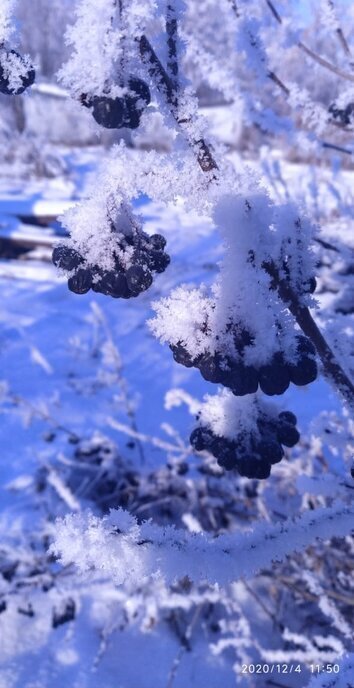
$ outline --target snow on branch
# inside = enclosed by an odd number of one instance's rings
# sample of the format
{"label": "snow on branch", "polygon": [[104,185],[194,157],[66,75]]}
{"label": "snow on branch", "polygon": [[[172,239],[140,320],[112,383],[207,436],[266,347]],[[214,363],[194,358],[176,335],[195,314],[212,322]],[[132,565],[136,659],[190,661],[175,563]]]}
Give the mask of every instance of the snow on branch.
{"label": "snow on branch", "polygon": [[80,572],[101,572],[118,584],[140,582],[147,576],[161,576],[167,583],[188,575],[193,581],[204,580],[222,585],[243,577],[248,577],[293,553],[302,550],[317,540],[327,540],[333,537],[345,537],[353,530],[354,506],[348,506],[341,502],[337,502],[331,507],[306,512],[297,518],[276,524],[260,524],[252,531],[221,535],[215,538],[203,533],[191,533],[170,527],[161,527],[149,521],[138,524],[135,518],[122,509],[111,511],[109,515],[101,519],[88,512],[69,515],[56,522],[56,532],[51,551],[58,556],[64,565],[75,562]]}
{"label": "snow on branch", "polygon": [[15,5],[15,0],[1,0],[0,7],[0,44],[1,44],[10,39],[13,32],[13,24],[12,17]]}

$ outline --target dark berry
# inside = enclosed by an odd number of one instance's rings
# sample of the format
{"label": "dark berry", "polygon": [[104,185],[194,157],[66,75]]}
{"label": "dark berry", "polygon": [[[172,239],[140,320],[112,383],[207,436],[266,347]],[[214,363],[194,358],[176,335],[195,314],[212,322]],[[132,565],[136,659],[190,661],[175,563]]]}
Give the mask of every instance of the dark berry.
{"label": "dark berry", "polygon": [[225,438],[221,437],[215,437],[212,442],[210,448],[211,453],[217,458],[218,464],[227,470],[231,470],[235,468],[237,459],[235,451],[236,447],[235,443],[230,441]]}
{"label": "dark berry", "polygon": [[190,443],[193,448],[197,451],[201,451],[209,449],[214,439],[214,435],[208,428],[199,427],[194,429],[190,436]]}
{"label": "dark berry", "polygon": [[124,126],[124,117],[125,113],[124,102],[123,98],[113,98],[105,96],[95,96],[92,100],[92,114],[96,122],[103,127],[111,129],[120,128]]}
{"label": "dark berry", "polygon": [[149,241],[153,248],[157,251],[161,251],[165,248],[166,244],[166,240],[165,237],[159,234],[155,234],[149,237]]}
{"label": "dark berry", "polygon": [[250,479],[265,479],[270,476],[271,468],[270,463],[262,460],[258,455],[254,454],[250,454],[244,457],[237,460],[236,468],[238,472],[242,477],[246,477]]}
{"label": "dark berry", "polygon": [[[35,82],[35,70],[31,67],[27,68],[25,61],[19,53],[13,50],[8,51],[1,51],[0,56],[0,92],[7,95],[20,95]],[[14,87],[10,85],[11,81],[7,72],[11,70],[10,64],[13,62],[17,72],[23,69],[23,73],[19,76],[21,84]]]}
{"label": "dark berry", "polygon": [[69,278],[68,282],[68,286],[71,291],[77,294],[83,294],[87,293],[90,289],[92,285],[92,275],[90,270],[82,268],[79,268],[73,276]]}
{"label": "dark berry", "polygon": [[92,286],[93,291],[116,298],[121,298],[128,297],[130,293],[128,287],[126,278],[124,274],[118,272],[112,271],[108,271],[103,273],[100,279],[95,283]]}
{"label": "dark berry", "polygon": [[241,363],[234,363],[230,374],[228,378],[227,384],[235,396],[242,396],[256,392],[258,388],[258,373],[252,366],[245,366]]}
{"label": "dark berry", "polygon": [[283,411],[279,413],[278,417],[281,421],[295,425],[297,424],[297,417],[292,412],[288,411]]}
{"label": "dark berry", "polygon": [[128,287],[133,295],[137,295],[146,290],[151,286],[153,279],[150,271],[146,269],[139,265],[132,265],[126,272],[126,276]]}
{"label": "dark berry", "polygon": [[173,353],[173,357],[176,362],[188,368],[195,366],[195,360],[181,343],[180,341],[175,345],[170,345],[170,348]]}
{"label": "dark berry", "polygon": [[257,445],[257,451],[263,460],[268,463],[273,464],[280,462],[284,455],[284,452],[280,444],[274,439],[262,439]]}
{"label": "dark berry", "polygon": [[82,257],[76,250],[71,248],[67,246],[61,245],[54,248],[52,255],[52,261],[55,266],[64,270],[70,271],[76,269],[83,261]]}
{"label": "dark berry", "polygon": [[206,353],[199,359],[198,363],[198,367],[204,379],[209,382],[216,383],[221,383],[225,379],[227,365],[227,360],[217,353],[212,354],[210,353]]}
{"label": "dark berry", "polygon": [[290,378],[293,384],[300,386],[306,385],[311,383],[316,380],[318,372],[316,362],[314,358],[305,355],[300,357],[295,365],[290,365],[288,369],[289,369]]}
{"label": "dark berry", "polygon": [[294,425],[289,423],[281,422],[278,427],[277,432],[277,438],[280,443],[287,447],[292,447],[296,445],[300,439],[300,435],[298,431]]}
{"label": "dark berry", "polygon": [[159,250],[152,250],[147,256],[147,262],[150,269],[158,273],[163,273],[169,265],[170,261],[170,256],[167,254]]}
{"label": "dark berry", "polygon": [[123,126],[133,130],[138,128],[140,124],[141,112],[136,108],[135,101],[126,96],[124,106],[124,115]]}
{"label": "dark berry", "polygon": [[283,394],[289,386],[290,380],[289,372],[283,360],[281,353],[277,352],[274,356],[270,364],[261,367],[259,371],[259,383],[262,391],[266,394],[270,396]]}

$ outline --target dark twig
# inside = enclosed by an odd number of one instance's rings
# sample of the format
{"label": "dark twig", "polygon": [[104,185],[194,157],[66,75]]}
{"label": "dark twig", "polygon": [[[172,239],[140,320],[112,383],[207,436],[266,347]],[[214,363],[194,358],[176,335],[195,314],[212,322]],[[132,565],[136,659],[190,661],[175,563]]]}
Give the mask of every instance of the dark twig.
{"label": "dark twig", "polygon": [[349,406],[354,410],[354,385],[341,366],[332,350],[313,319],[309,309],[301,304],[298,298],[286,280],[280,277],[279,271],[276,265],[272,262],[265,264],[264,268],[273,279],[278,291],[279,297],[289,309],[292,314],[305,335],[309,337],[315,347],[323,365],[324,374],[331,382],[335,384],[336,388]]}
{"label": "dark twig", "polygon": [[176,94],[176,102],[178,99],[178,72],[179,74],[177,44],[178,46],[178,26],[176,10],[174,5],[172,2],[167,4],[166,19],[166,24],[167,42],[168,52],[167,71],[171,80],[174,85],[174,89]]}
{"label": "dark twig", "polygon": [[145,35],[142,35],[139,40],[140,53],[142,58],[146,64],[151,77],[154,81],[158,89],[165,97],[170,107],[172,115],[179,126],[185,131],[189,142],[196,155],[198,163],[204,172],[216,171],[218,166],[207,143],[202,139],[197,140],[191,139],[186,130],[190,121],[188,120],[179,118],[177,108],[178,104],[173,82],[167,73],[154,50],[150,42]]}
{"label": "dark twig", "polygon": [[[344,33],[342,29],[338,24],[338,25],[335,31],[340,44],[344,52],[348,58],[352,58],[352,54],[348,43],[345,37]],[[335,9],[333,0],[327,0],[327,3],[331,11],[335,14]],[[351,67],[353,67],[353,63],[350,63]]]}

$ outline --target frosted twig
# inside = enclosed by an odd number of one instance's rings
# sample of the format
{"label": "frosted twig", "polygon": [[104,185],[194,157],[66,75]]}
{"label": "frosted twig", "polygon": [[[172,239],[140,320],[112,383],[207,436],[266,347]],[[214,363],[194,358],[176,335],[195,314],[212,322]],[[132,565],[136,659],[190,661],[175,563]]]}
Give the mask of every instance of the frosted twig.
{"label": "frosted twig", "polygon": [[[298,41],[296,44],[299,49],[303,51],[306,55],[312,59],[318,64],[340,77],[350,82],[354,83],[354,76],[351,74],[340,69],[334,65],[326,59],[316,53],[301,41]],[[273,0],[264,0],[277,22],[281,25],[283,24],[283,21],[272,1]]]}
{"label": "frosted twig", "polygon": [[[177,106],[177,98],[173,83],[156,54],[150,42],[144,34],[139,40],[140,53],[147,66],[148,71],[151,77],[154,81],[158,89],[165,97],[171,109],[171,113],[178,125],[185,131],[186,127],[190,122],[187,120],[183,120],[178,117]],[[203,139],[195,140],[190,138],[187,132],[187,138],[193,150],[195,151],[198,163],[204,172],[216,171],[218,166],[212,154],[209,146]]]}
{"label": "frosted twig", "polygon": [[[343,31],[341,27],[338,22],[338,24],[335,30],[336,35],[343,50],[347,57],[352,58],[352,54],[350,48]],[[334,4],[333,0],[327,0],[328,7],[333,14],[335,14]],[[353,63],[350,63],[350,64],[353,69]]]}
{"label": "frosted twig", "polygon": [[159,573],[168,583],[187,575],[193,581],[205,580],[223,585],[241,578],[248,578],[277,561],[282,561],[290,554],[305,549],[317,540],[327,541],[333,537],[344,537],[353,531],[354,506],[336,502],[332,507],[306,511],[297,518],[274,524],[258,523],[253,531],[249,532],[223,534],[216,538],[204,533],[192,533],[170,527],[160,527],[149,521],[139,524],[136,519],[124,510],[111,510],[110,515],[100,518],[86,512],[71,514],[56,522],[55,539],[50,551],[58,556],[64,564],[74,562],[82,573],[97,570],[120,586],[127,580],[136,582]]}
{"label": "frosted twig", "polygon": [[323,365],[324,374],[335,386],[337,390],[353,411],[354,409],[354,385],[340,364],[331,348],[319,329],[312,316],[309,309],[301,304],[298,298],[286,280],[280,277],[279,270],[273,262],[264,265],[263,267],[273,279],[281,299],[287,306],[305,335],[308,336],[314,345]]}
{"label": "frosted twig", "polygon": [[176,9],[173,3],[169,1],[166,11],[166,28],[168,52],[167,71],[174,85],[174,89],[176,94],[176,101],[178,101],[178,74],[179,70],[178,65],[178,54],[177,50],[178,32],[178,24],[177,20]]}

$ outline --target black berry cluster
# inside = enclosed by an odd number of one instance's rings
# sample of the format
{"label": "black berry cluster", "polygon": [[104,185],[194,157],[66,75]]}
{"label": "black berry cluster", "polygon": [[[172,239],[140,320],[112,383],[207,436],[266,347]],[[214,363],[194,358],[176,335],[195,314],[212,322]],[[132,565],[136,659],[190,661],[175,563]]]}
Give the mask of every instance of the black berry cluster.
{"label": "black berry cluster", "polygon": [[127,83],[128,93],[122,97],[98,96],[91,96],[87,94],[82,94],[81,99],[81,103],[86,107],[92,109],[92,115],[96,122],[103,127],[110,129],[118,129],[124,127],[135,129],[139,127],[141,116],[145,108],[149,105],[151,98],[149,87],[143,80],[135,77],[130,77]]}
{"label": "black berry cluster", "polygon": [[317,366],[315,358],[315,348],[307,337],[299,334],[296,338],[297,349],[295,361],[290,363],[286,361],[281,351],[276,352],[270,362],[265,365],[258,367],[246,365],[243,361],[244,348],[253,342],[251,335],[245,329],[241,333],[236,332],[234,338],[235,348],[239,355],[237,359],[218,351],[211,353],[206,353],[193,358],[182,344],[170,345],[175,361],[187,367],[198,367],[205,380],[228,387],[237,396],[242,396],[256,392],[259,386],[264,393],[270,396],[283,394],[288,388],[290,383],[301,386],[313,382],[317,376]]}
{"label": "black berry cluster", "polygon": [[297,419],[293,413],[285,411],[279,414],[277,418],[270,417],[262,414],[257,421],[258,429],[257,436],[243,432],[237,438],[233,440],[215,435],[210,428],[201,426],[194,429],[190,437],[190,443],[196,451],[208,450],[217,460],[218,464],[226,470],[236,469],[240,476],[250,478],[265,479],[270,476],[272,465],[280,462],[284,455],[283,446],[292,447],[299,441],[300,436],[296,427]]}
{"label": "black berry cluster", "polygon": [[[26,61],[19,53],[14,50],[8,50],[2,49],[0,52],[0,93],[7,95],[20,95],[35,82],[35,71],[32,66],[28,66]],[[19,77],[21,83],[20,83],[15,87],[11,86],[11,81],[10,72],[15,70],[21,73]]]}
{"label": "black berry cluster", "polygon": [[350,102],[345,108],[340,108],[333,104],[330,105],[328,111],[332,116],[334,120],[343,125],[346,126],[351,124],[354,111],[354,102]]}
{"label": "black berry cluster", "polygon": [[[82,255],[76,250],[65,245],[60,245],[54,249],[52,259],[55,266],[68,272],[72,273],[68,280],[68,286],[71,291],[77,294],[85,294],[91,289],[95,292],[116,298],[128,299],[137,296],[151,286],[153,279],[153,273],[163,273],[170,262],[170,257],[164,250],[166,239],[160,234],[149,236],[144,232],[136,230],[130,235],[122,234],[117,237],[117,253],[114,257],[115,267],[111,270],[103,270],[97,265],[87,265]],[[125,266],[121,255],[129,248],[130,256],[129,267]]]}

